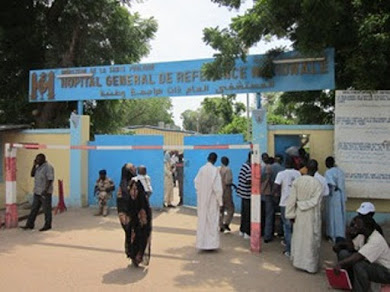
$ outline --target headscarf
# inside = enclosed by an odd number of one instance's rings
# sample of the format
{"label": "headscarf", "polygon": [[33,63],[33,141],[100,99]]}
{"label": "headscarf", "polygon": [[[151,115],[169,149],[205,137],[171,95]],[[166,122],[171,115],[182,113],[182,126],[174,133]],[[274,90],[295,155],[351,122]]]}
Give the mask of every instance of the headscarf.
{"label": "headscarf", "polygon": [[128,194],[128,190],[127,188],[130,181],[136,175],[131,172],[132,165],[134,164],[129,163],[125,163],[127,164],[124,164],[121,170],[121,175],[120,186],[122,193],[122,194],[126,194],[126,198]]}

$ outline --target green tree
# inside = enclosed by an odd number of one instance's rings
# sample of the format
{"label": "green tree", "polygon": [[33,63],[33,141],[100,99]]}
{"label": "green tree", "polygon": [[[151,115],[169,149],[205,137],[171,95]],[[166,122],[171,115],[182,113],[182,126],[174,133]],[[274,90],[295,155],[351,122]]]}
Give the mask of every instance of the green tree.
{"label": "green tree", "polygon": [[293,118],[295,117],[294,110],[295,105],[290,104],[286,105],[281,102],[282,93],[277,92],[267,93],[263,95],[264,105],[267,110],[267,124],[293,124],[297,121]]}
{"label": "green tree", "polygon": [[180,115],[183,120],[183,129],[191,131],[195,131],[202,134],[217,134],[223,125],[223,119],[216,115],[208,112],[202,107],[194,111],[192,110],[187,110]]}
{"label": "green tree", "polygon": [[[0,123],[30,123],[34,121],[37,127],[56,126],[66,126],[70,111],[75,108],[75,103],[41,103],[32,105],[27,104],[28,80],[29,70],[34,69],[119,64],[125,64],[137,62],[150,51],[149,43],[157,29],[157,23],[153,18],[142,19],[138,13],[129,13],[129,1],[105,0],[90,0],[80,1],[58,0],[48,1],[42,0],[28,1],[5,1],[0,12],[0,93],[0,104],[2,111],[0,115]],[[106,114],[115,113],[117,108],[123,105],[123,101],[100,101],[87,108],[92,115],[96,109],[95,120],[111,120],[119,119],[115,122],[120,126],[120,116]],[[37,109],[35,118],[31,113],[32,109]],[[133,113],[138,109],[132,108]],[[137,106],[141,103],[132,103]]]}
{"label": "green tree", "polygon": [[200,132],[199,129],[199,123],[198,123],[200,115],[200,110],[192,111],[194,110],[186,110],[180,116],[183,121],[183,127],[185,130],[192,131]]}
{"label": "green tree", "polygon": [[122,133],[125,126],[136,125],[158,125],[158,122],[163,122],[166,124],[174,124],[172,113],[170,113],[172,107],[171,98],[150,98],[152,99],[138,100],[114,100],[96,103],[97,102],[85,102],[85,112],[91,116],[91,132],[98,134],[117,133]]}
{"label": "green tree", "polygon": [[223,123],[226,124],[231,123],[235,115],[239,115],[243,113],[246,109],[244,104],[240,102],[235,102],[236,96],[234,95],[228,95],[226,96],[222,96],[222,98],[205,98],[202,103],[202,105],[206,112],[212,114],[219,116],[223,119]]}
{"label": "green tree", "polygon": [[217,98],[205,98],[202,103],[200,108],[195,111],[189,110],[182,113],[181,117],[183,120],[183,129],[196,131],[203,134],[228,133],[245,133],[246,129],[239,126],[243,123],[239,118],[242,113],[245,112],[245,105],[240,102],[235,102],[236,95],[230,95]]}
{"label": "green tree", "polygon": [[295,123],[300,124],[333,124],[334,108],[334,104],[335,98],[334,91],[328,92],[307,91],[305,92],[288,92],[281,95],[280,107],[275,110],[276,114],[288,113],[288,116],[295,117]]}
{"label": "green tree", "polygon": [[221,134],[243,134],[246,140],[248,141],[251,139],[248,135],[248,123],[252,123],[245,117],[239,116],[234,116],[233,120],[228,124],[223,127],[219,132]]}
{"label": "green tree", "polygon": [[[212,79],[220,78],[224,73],[232,70],[235,58],[244,58],[247,49],[259,42],[273,37],[280,38],[285,38],[291,41],[294,48],[304,53],[313,54],[322,50],[327,47],[335,47],[335,61],[336,89],[379,90],[390,89],[390,21],[390,2],[384,0],[358,1],[320,1],[316,0],[298,1],[259,0],[241,16],[233,18],[229,28],[204,28],[204,41],[217,51],[215,62],[208,64],[204,69],[208,77]],[[296,114],[318,113],[320,108],[328,108],[328,104],[333,100],[333,93],[329,94],[318,92],[307,94],[316,98],[316,102],[300,107],[301,111]],[[240,7],[242,0],[211,0],[214,2],[232,8]],[[307,102],[306,94],[297,93],[286,95],[282,102],[288,98],[302,102]],[[326,123],[329,116],[327,112],[323,115]],[[316,109],[318,105],[324,98],[328,99]],[[314,114],[313,118],[318,117]]]}

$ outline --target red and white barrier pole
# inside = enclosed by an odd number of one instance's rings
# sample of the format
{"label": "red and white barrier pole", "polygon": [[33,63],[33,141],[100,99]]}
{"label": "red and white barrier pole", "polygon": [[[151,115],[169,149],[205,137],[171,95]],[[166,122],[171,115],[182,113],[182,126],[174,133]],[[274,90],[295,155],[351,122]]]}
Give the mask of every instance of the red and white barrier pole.
{"label": "red and white barrier pole", "polygon": [[7,143],[5,146],[5,152],[6,186],[6,199],[5,201],[6,205],[5,224],[5,228],[13,228],[18,226],[18,212],[16,202],[16,149],[11,144]]}
{"label": "red and white barrier pole", "polygon": [[[242,144],[210,145],[167,145],[163,146],[157,145],[141,145],[99,145],[58,145],[36,144],[30,144],[14,143],[14,144],[6,146],[6,157],[11,157],[7,161],[9,168],[7,166],[7,176],[11,178],[7,184],[7,198],[6,202],[9,202],[10,212],[9,221],[12,218],[16,218],[15,226],[17,226],[16,192],[16,162],[15,157],[17,148],[24,149],[48,149],[69,150],[73,149],[84,150],[154,150],[158,149],[167,150],[177,149],[175,150],[222,149],[252,149],[253,151],[251,166],[252,170],[252,184],[251,207],[251,250],[255,252],[260,252],[261,232],[261,227],[260,220],[261,216],[260,193],[260,177],[261,173],[260,164],[260,152],[259,145]],[[11,208],[12,205],[16,206]]]}
{"label": "red and white barrier pole", "polygon": [[261,204],[260,183],[261,173],[260,160],[261,158],[259,144],[253,144],[252,152],[253,151],[251,164],[252,180],[251,186],[252,190],[251,199],[251,251],[256,252],[261,252]]}
{"label": "red and white barrier pole", "polygon": [[163,145],[165,146],[157,145],[100,145],[58,145],[36,144],[27,144],[15,143],[11,145],[14,148],[35,150],[40,149],[45,149],[68,150],[131,150],[156,150],[160,149],[165,150],[185,150],[226,149],[250,149],[252,145],[248,144],[236,144],[214,145]]}

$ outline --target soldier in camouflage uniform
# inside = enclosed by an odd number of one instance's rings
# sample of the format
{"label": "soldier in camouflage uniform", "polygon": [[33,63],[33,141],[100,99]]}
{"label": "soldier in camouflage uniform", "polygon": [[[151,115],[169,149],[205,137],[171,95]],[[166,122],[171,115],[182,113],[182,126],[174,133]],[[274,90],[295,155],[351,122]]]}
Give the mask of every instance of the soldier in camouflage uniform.
{"label": "soldier in camouflage uniform", "polygon": [[96,215],[97,216],[104,215],[102,216],[107,216],[108,214],[108,202],[111,198],[112,196],[112,192],[115,188],[114,183],[111,179],[106,176],[106,170],[100,170],[99,173],[99,178],[96,182],[95,187],[95,195],[96,195],[98,199],[99,209]]}

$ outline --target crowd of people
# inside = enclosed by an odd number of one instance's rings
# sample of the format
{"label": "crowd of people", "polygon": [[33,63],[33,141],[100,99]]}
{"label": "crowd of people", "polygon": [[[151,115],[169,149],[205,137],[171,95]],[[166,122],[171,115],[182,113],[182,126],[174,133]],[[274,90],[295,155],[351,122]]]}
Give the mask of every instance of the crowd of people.
{"label": "crowd of people", "polygon": [[[283,167],[283,156],[277,154],[274,159],[266,153],[262,154],[260,183],[262,224],[262,235],[265,244],[271,242],[278,236],[282,237],[283,253],[288,257],[295,268],[311,273],[316,273],[320,265],[320,255],[321,239],[323,235],[333,244],[339,262],[333,267],[336,274],[346,268],[353,283],[353,291],[369,291],[371,282],[390,284],[390,248],[383,235],[383,229],[374,221],[375,207],[371,202],[363,202],[347,228],[345,179],[343,171],[337,166],[333,157],[326,157],[325,164],[327,168],[324,177],[318,173],[318,161],[310,159],[304,151],[298,151],[296,158],[291,151],[286,156]],[[238,186],[234,185],[232,171],[229,166],[229,158],[224,155],[221,159],[221,167],[215,167],[218,156],[213,152],[208,155],[206,164],[200,168],[194,180],[197,197],[197,209],[198,217],[196,237],[196,247],[200,250],[217,250],[220,246],[220,232],[229,232],[234,212],[233,187],[241,199],[241,213],[239,233],[244,239],[249,239],[251,232],[251,202],[252,186],[251,151],[241,167],[238,177]],[[141,165],[137,167],[131,163],[126,163],[121,170],[121,177],[116,201],[119,220],[125,234],[125,253],[135,266],[149,264],[152,226],[152,214],[149,199],[153,192],[151,181],[145,166]],[[46,160],[45,154],[38,154],[34,160],[31,175],[34,179],[34,198],[30,214],[23,229],[33,229],[37,214],[42,204],[45,215],[45,224],[39,231],[51,230],[51,198],[53,190],[54,169]],[[165,187],[168,185],[173,188],[174,182],[178,180],[180,192],[180,204],[183,204],[183,155],[177,155],[177,161],[171,158],[177,153],[165,153],[164,161]],[[95,185],[95,193],[98,200],[98,215],[108,216],[108,203],[116,187],[104,169],[99,171],[99,176]],[[172,206],[173,194],[164,189],[164,207]],[[280,223],[276,225],[275,216],[280,211]]]}
{"label": "crowd of people", "polygon": [[[319,252],[321,237],[321,227],[322,213],[324,213],[325,222],[329,223],[338,220],[334,215],[343,212],[342,218],[345,218],[345,203],[343,210],[325,198],[332,192],[344,190],[344,184],[337,180],[330,181],[333,170],[326,172],[326,179],[318,173],[318,162],[313,159],[309,159],[306,153],[300,150],[287,155],[283,167],[283,155],[278,155],[274,158],[265,153],[261,154],[261,176],[260,180],[262,226],[261,230],[264,243],[273,242],[276,234],[282,238],[283,253],[291,259],[293,266],[311,273],[317,272],[319,265]],[[250,203],[251,189],[251,152],[247,160],[242,166],[239,173],[237,193],[242,198],[240,233],[245,238],[250,238],[250,215],[251,207]],[[327,228],[329,238],[335,238],[333,229]],[[276,225],[275,214],[280,212],[280,223]],[[335,187],[329,190],[330,185]]]}
{"label": "crowd of people", "polygon": [[[318,162],[307,155],[304,150],[287,153],[283,167],[283,156],[279,155],[273,158],[266,153],[262,154],[260,183],[262,216],[262,236],[265,244],[273,241],[277,235],[282,237],[283,253],[288,257],[295,268],[311,273],[317,273],[320,266],[321,240],[324,235],[333,244],[339,260],[333,269],[337,274],[342,267],[348,269],[353,282],[353,291],[369,291],[370,282],[374,282],[386,284],[390,283],[390,250],[380,227],[373,218],[375,208],[370,202],[364,202],[358,210],[358,214],[347,229],[345,179],[344,172],[337,166],[333,157],[326,157],[325,164],[327,168],[324,178],[318,171]],[[251,234],[251,201],[252,187],[251,151],[239,172],[237,188],[233,183],[232,171],[228,166],[230,160],[226,157],[221,157],[221,167],[216,167],[217,153],[210,153],[204,166],[199,169],[194,182],[197,195],[198,219],[196,238],[196,247],[201,250],[217,250],[220,246],[219,232],[229,232],[234,210],[234,204],[232,198],[232,187],[236,189],[238,195],[241,199],[241,211],[239,235],[248,240]],[[275,213],[280,212],[280,224],[275,224]]]}
{"label": "crowd of people", "polygon": [[[383,236],[383,231],[373,218],[375,207],[369,202],[364,202],[358,210],[358,214],[346,229],[346,198],[344,173],[336,164],[333,157],[326,158],[325,163],[327,170],[324,177],[318,173],[318,162],[301,151],[298,158],[287,154],[284,162],[282,155],[276,155],[274,159],[266,153],[262,154],[260,183],[262,216],[262,236],[265,244],[271,242],[278,236],[282,238],[283,252],[290,260],[295,268],[311,273],[316,273],[320,268],[321,240],[323,235],[334,244],[334,250],[337,254],[338,262],[334,269],[337,274],[341,268],[347,269],[354,284],[354,291],[367,291],[371,281],[382,283],[390,283],[390,250]],[[238,178],[238,186],[234,185],[228,157],[224,156],[220,159],[221,167],[215,167],[218,156],[213,152],[208,155],[206,164],[200,168],[194,180],[194,184],[197,195],[197,217],[196,248],[200,250],[217,250],[220,246],[220,232],[229,232],[234,212],[233,187],[242,200],[239,234],[246,239],[250,239],[251,225],[251,203],[252,185],[251,152],[241,167]],[[135,266],[148,264],[150,256],[152,220],[149,198],[152,193],[151,179],[147,174],[146,167],[141,165],[137,168],[129,162],[123,166],[117,198],[117,205],[120,222],[125,234],[125,252]],[[95,187],[99,200],[99,215],[107,216],[107,203],[114,188],[112,180],[107,177],[105,170],[101,170]],[[164,161],[165,186],[173,187],[176,177],[182,175],[176,166],[183,163],[183,157],[179,155],[177,161],[171,159],[176,153],[166,153]],[[172,206],[173,194],[168,194],[164,189],[164,206],[168,207]],[[280,211],[280,223],[276,225],[275,214]],[[183,181],[178,180],[179,187]],[[322,220],[325,227],[322,231]],[[182,194],[180,198],[181,204],[183,199]]]}
{"label": "crowd of people", "polygon": [[[149,262],[150,254],[152,223],[152,214],[149,202],[149,199],[153,192],[151,180],[144,165],[136,166],[131,163],[126,163],[121,170],[121,175],[116,203],[120,223],[125,233],[125,252],[128,258],[130,258],[134,266],[142,264],[147,265]],[[45,155],[41,153],[37,155],[33,162],[31,171],[31,175],[34,179],[34,194],[32,208],[28,217],[26,224],[20,227],[25,230],[34,229],[35,221],[39,211],[42,205],[45,216],[45,224],[39,231],[46,231],[52,229],[52,199],[54,175],[54,167],[46,161]],[[183,205],[183,155],[175,151],[165,153],[164,165],[165,183],[164,196],[164,207],[175,207],[172,205],[173,197],[173,188],[174,184],[178,183],[180,200],[179,205]],[[107,216],[109,211],[109,203],[113,195],[115,189],[115,185],[112,179],[107,176],[107,171],[103,169],[99,171],[99,175],[94,187],[94,193],[97,200],[98,210],[95,216]]]}

